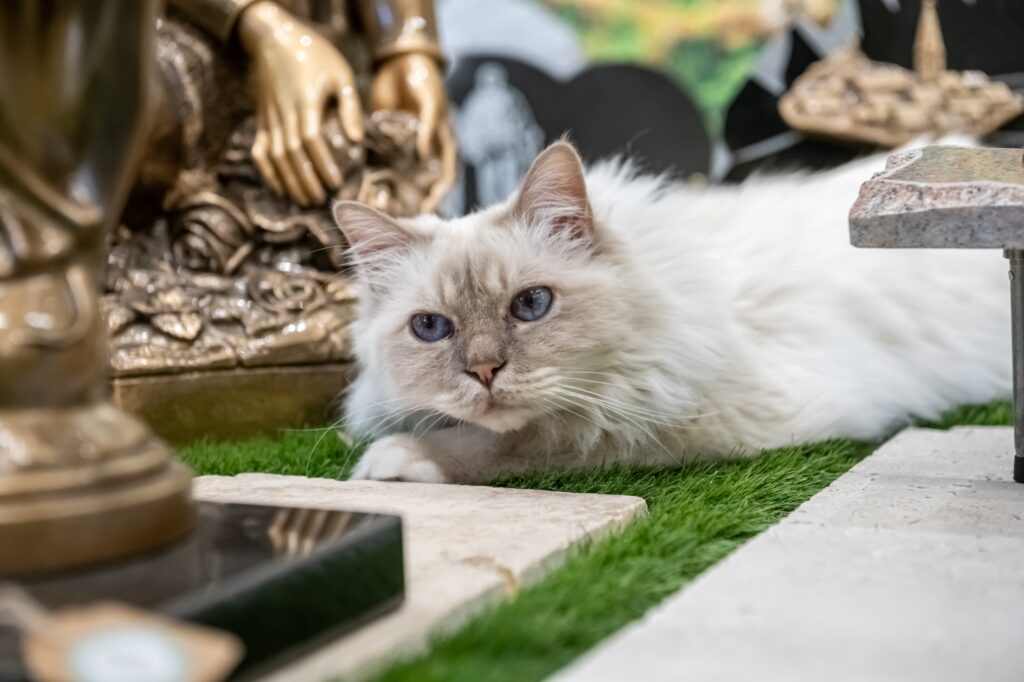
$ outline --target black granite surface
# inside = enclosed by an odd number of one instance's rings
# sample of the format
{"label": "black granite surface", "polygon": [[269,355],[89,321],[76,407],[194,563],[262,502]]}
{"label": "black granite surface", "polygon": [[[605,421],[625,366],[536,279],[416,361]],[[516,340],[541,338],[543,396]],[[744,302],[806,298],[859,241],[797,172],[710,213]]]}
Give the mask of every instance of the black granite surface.
{"label": "black granite surface", "polygon": [[[199,526],[188,538],[157,553],[82,571],[51,575],[18,583],[44,605],[53,608],[102,600],[114,600],[160,611],[187,620],[232,632],[243,640],[247,655],[233,679],[248,679],[399,606],[405,594],[401,520],[397,517],[346,512],[247,505],[199,503]],[[20,681],[23,677],[17,658],[18,642],[15,632],[0,628],[0,682]]]}

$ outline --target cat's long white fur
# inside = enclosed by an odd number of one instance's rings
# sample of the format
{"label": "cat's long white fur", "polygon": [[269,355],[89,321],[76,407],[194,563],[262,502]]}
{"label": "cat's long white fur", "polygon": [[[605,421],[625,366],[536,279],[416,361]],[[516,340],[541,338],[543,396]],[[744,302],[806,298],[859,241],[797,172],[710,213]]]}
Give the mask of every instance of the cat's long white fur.
{"label": "cat's long white fur", "polygon": [[[656,187],[650,180],[631,180],[611,166],[598,167],[587,180],[593,197],[617,197],[601,207],[606,225],[627,228],[641,267],[660,287],[662,313],[674,322],[675,337],[718,349],[723,364],[703,378],[702,402],[708,413],[719,413],[721,431],[712,440],[746,450],[833,437],[876,438],[914,416],[932,418],[958,404],[987,401],[1010,391],[1010,347],[1007,269],[1000,253],[985,251],[854,249],[849,243],[847,216],[860,183],[880,168],[882,158],[877,157],[815,175],[756,178],[736,187],[676,190],[652,202]],[[692,312],[698,305],[705,313],[695,320]],[[673,392],[670,380],[662,389],[666,396]]]}
{"label": "cat's long white fur", "polygon": [[[671,465],[687,459],[752,455],[766,448],[837,437],[876,439],[915,418],[935,418],[950,407],[1008,396],[1011,382],[1008,288],[1005,261],[995,251],[854,249],[849,243],[847,216],[861,183],[884,166],[881,154],[822,173],[753,178],[737,186],[687,187],[633,174],[626,163],[603,163],[587,171],[586,187],[603,250],[615,256],[594,266],[594,291],[609,297],[608,280],[617,281],[607,318],[586,328],[604,348],[583,365],[555,374],[570,386],[562,399],[548,397],[526,424],[468,419],[443,401],[444,377],[420,396],[396,375],[418,347],[388,344],[404,316],[422,304],[422,289],[447,286],[438,258],[487,258],[488,246],[509,206],[499,206],[449,223],[427,216],[405,224],[408,231],[433,235],[433,244],[409,259],[397,258],[391,276],[404,279],[390,299],[366,293],[356,331],[361,373],[348,399],[349,423],[354,432],[373,436],[394,433],[372,445],[356,472],[362,477],[479,482],[498,475],[541,469],[624,463]],[[480,277],[535,277],[537,267],[551,267],[585,279],[586,264],[577,272],[537,253],[540,241],[526,237],[492,245],[506,261],[499,266],[481,261],[471,272]],[[463,420],[432,433],[409,435],[416,422],[429,423],[431,410]],[[541,360],[535,360],[521,373],[542,384]],[[395,300],[393,295],[420,297],[416,302]],[[410,412],[403,420],[396,407]]]}

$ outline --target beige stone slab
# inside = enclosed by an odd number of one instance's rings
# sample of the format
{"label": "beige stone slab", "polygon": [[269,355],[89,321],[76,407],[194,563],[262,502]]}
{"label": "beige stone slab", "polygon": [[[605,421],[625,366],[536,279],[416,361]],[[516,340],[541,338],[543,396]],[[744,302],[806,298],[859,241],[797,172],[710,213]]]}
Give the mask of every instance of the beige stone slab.
{"label": "beige stone slab", "polygon": [[948,146],[931,146],[897,153],[889,157],[886,169],[863,183],[849,217],[851,244],[860,247],[907,248],[1024,248],[1024,158],[1020,149],[970,148]]}
{"label": "beige stone slab", "polygon": [[333,480],[246,473],[235,477],[204,476],[195,480],[195,497],[208,501],[306,506],[399,514],[404,520],[407,593],[406,603],[398,611],[332,643],[266,678],[274,682],[320,682],[339,676],[349,679],[366,677],[393,660],[422,653],[432,637],[454,631],[486,606],[513,595],[523,585],[533,582],[563,561],[568,550],[584,541],[596,539],[622,529],[631,519],[646,512],[645,501],[636,497],[564,493],[482,487]]}
{"label": "beige stone slab", "polygon": [[960,428],[946,432],[912,428],[901,433],[775,526],[752,540],[665,602],[557,675],[558,682],[602,682],[626,679],[702,682],[961,682],[967,680],[1018,682],[1024,678],[1024,486],[1011,481],[1008,464],[1014,449],[1012,428]]}

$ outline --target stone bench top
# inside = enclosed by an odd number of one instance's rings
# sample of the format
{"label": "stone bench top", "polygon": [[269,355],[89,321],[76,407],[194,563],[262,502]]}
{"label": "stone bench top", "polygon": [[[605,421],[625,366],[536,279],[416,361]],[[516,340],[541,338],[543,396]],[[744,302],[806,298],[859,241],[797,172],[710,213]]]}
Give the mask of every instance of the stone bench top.
{"label": "stone bench top", "polygon": [[944,146],[932,146],[893,154],[888,160],[886,169],[863,184],[849,217],[851,244],[860,247],[907,248],[987,248],[1024,249],[1024,154],[1021,149],[971,148]]}

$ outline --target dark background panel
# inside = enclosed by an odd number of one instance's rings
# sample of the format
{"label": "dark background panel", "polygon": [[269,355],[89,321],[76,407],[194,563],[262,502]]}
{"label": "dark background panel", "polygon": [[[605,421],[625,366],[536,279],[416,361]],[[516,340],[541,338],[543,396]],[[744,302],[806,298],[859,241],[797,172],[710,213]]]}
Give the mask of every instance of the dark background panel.
{"label": "dark background panel", "polygon": [[[937,6],[950,68],[958,70],[977,69],[993,75],[1024,72],[1024,0],[939,0]],[[913,61],[913,41],[922,4],[921,0],[899,0],[899,9],[893,13],[891,6],[882,0],[859,0],[864,33],[862,48],[869,57],[910,68]]]}

